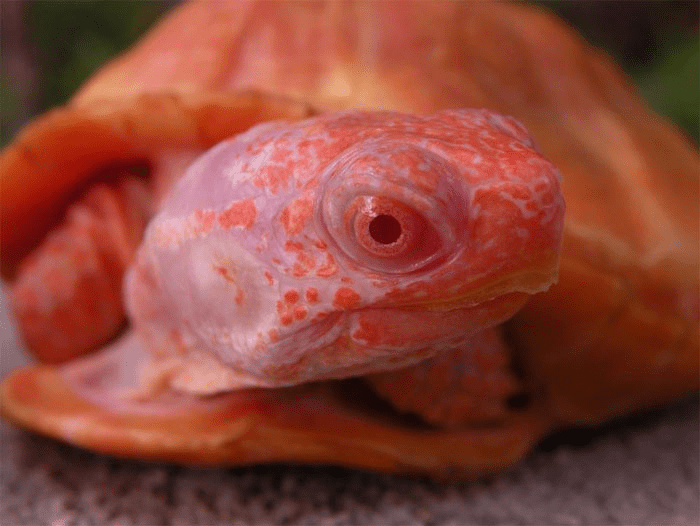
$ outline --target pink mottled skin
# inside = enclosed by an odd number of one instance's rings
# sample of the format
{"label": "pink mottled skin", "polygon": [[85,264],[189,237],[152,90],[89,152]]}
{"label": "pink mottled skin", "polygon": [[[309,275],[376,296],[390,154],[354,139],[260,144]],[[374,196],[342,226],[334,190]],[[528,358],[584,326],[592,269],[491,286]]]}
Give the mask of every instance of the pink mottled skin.
{"label": "pink mottled skin", "polygon": [[[483,110],[452,110],[424,116],[382,112],[342,112],[292,123],[270,122],[223,142],[197,159],[170,193],[147,228],[142,243],[125,278],[124,295],[132,330],[101,354],[63,365],[64,374],[88,397],[149,396],[164,389],[179,395],[207,395],[249,387],[283,387],[311,381],[366,375],[376,391],[403,410],[417,412],[431,421],[452,425],[469,418],[499,419],[505,398],[518,389],[509,367],[509,354],[496,327],[522,307],[529,295],[545,290],[556,278],[564,210],[557,169],[537,151],[524,128],[514,119]],[[97,381],[93,373],[97,362],[119,364],[121,372]],[[422,382],[434,387],[434,405],[417,402]],[[413,395],[395,383],[414,385]]]}

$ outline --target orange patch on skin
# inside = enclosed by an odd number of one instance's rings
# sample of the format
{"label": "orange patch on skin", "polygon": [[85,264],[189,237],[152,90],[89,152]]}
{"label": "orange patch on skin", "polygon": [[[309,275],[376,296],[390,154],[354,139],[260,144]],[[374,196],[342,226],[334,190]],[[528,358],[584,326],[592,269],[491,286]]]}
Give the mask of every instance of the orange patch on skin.
{"label": "orange patch on skin", "polygon": [[233,283],[235,283],[234,277],[230,275],[228,270],[226,267],[220,266],[214,266],[213,269],[227,281]]}
{"label": "orange patch on skin", "polygon": [[275,342],[279,341],[279,331],[276,329],[271,329],[267,332],[271,342]]}
{"label": "orange patch on skin", "polygon": [[304,250],[304,246],[298,242],[287,241],[284,247],[285,251],[296,253],[296,261],[291,269],[286,269],[286,272],[291,272],[292,275],[296,277],[302,277],[306,275],[315,267],[316,263],[315,258],[310,254]]}
{"label": "orange patch on skin", "polygon": [[306,307],[302,306],[299,306],[295,308],[294,313],[294,317],[298,320],[302,320],[306,318],[308,311]]}
{"label": "orange patch on skin", "polygon": [[314,304],[318,303],[319,299],[318,291],[316,288],[310,287],[312,288],[307,289],[305,294],[306,300],[309,304]]}
{"label": "orange patch on skin", "polygon": [[254,185],[260,188],[265,188],[273,194],[277,194],[280,188],[287,187],[292,177],[293,171],[291,163],[288,163],[283,166],[276,165],[266,166],[262,167],[254,177],[252,181]]}
{"label": "orange patch on skin", "polygon": [[284,246],[284,250],[288,252],[298,252],[303,251],[303,246],[301,243],[297,242],[287,241]]}
{"label": "orange patch on skin", "polygon": [[[215,272],[224,278],[227,282],[231,283],[235,286],[236,290],[236,294],[234,298],[235,303],[239,306],[242,306],[244,302],[244,292],[237,283],[235,277],[235,269],[231,269],[224,266],[214,265],[213,268]],[[233,270],[233,274],[229,271]]]}
{"label": "orange patch on skin", "polygon": [[336,292],[333,301],[333,306],[339,309],[346,310],[352,309],[358,306],[361,300],[360,295],[352,289],[347,287],[341,287]]}
{"label": "orange patch on skin", "polygon": [[195,230],[199,233],[205,234],[210,232],[213,226],[214,222],[216,218],[216,212],[209,210],[195,210],[194,217],[197,223]]}
{"label": "orange patch on skin", "polygon": [[292,275],[295,277],[302,277],[307,275],[309,271],[313,266],[314,260],[306,256],[303,255],[299,257],[303,260],[294,264],[291,270]]}
{"label": "orange patch on skin", "polygon": [[272,286],[274,285],[274,279],[272,275],[269,271],[265,271],[264,275],[267,280],[269,285]]}
{"label": "orange patch on skin", "polygon": [[313,211],[313,204],[310,198],[306,197],[300,197],[282,211],[280,218],[285,231],[289,235],[297,235],[302,232],[306,223],[311,216]]}
{"label": "orange patch on skin", "polygon": [[288,290],[284,295],[285,302],[289,304],[293,304],[297,302],[298,301],[300,297],[299,293],[295,290],[291,289],[293,290]]}
{"label": "orange patch on skin", "polygon": [[333,257],[330,253],[326,253],[326,262],[317,270],[316,275],[320,277],[328,277],[333,275],[338,271],[337,265]]}
{"label": "orange patch on skin", "polygon": [[281,325],[286,326],[291,325],[295,320],[299,321],[305,319],[308,313],[307,307],[298,304],[300,297],[298,290],[290,289],[284,293],[283,297],[284,301],[277,301],[277,312],[278,312]]}
{"label": "orange patch on skin", "polygon": [[242,305],[244,301],[244,296],[242,288],[238,288],[237,291],[235,298],[234,298],[237,305],[242,306]]}
{"label": "orange patch on skin", "polygon": [[229,229],[234,227],[251,228],[255,222],[257,215],[257,208],[252,199],[237,201],[233,203],[223,212],[219,215],[218,220],[219,224],[224,228]]}

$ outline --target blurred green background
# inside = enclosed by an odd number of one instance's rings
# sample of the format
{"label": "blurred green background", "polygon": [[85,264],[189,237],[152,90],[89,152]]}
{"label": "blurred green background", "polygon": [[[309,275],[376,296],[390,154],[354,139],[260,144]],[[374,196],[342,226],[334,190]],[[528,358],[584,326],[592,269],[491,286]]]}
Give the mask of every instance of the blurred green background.
{"label": "blurred green background", "polygon": [[[0,2],[0,26],[2,75],[0,79],[0,141],[4,145],[26,120],[50,107],[63,103],[95,69],[132,43],[165,12],[178,2],[173,0],[131,1],[70,1],[15,0]],[[579,30],[588,41],[606,50],[634,78],[642,93],[656,109],[678,123],[697,144],[699,133],[700,86],[699,70],[700,60],[699,13],[697,1],[661,1],[657,2],[547,1],[536,2],[556,12]]]}

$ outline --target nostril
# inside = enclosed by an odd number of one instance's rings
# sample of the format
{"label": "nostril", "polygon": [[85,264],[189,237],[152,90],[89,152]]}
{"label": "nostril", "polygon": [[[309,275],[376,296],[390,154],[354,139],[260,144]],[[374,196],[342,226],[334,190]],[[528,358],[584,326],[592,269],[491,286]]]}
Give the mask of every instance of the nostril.
{"label": "nostril", "polygon": [[400,222],[393,216],[385,214],[380,214],[371,220],[369,224],[369,233],[373,240],[381,244],[388,245],[396,242],[400,237],[402,233],[402,228]]}

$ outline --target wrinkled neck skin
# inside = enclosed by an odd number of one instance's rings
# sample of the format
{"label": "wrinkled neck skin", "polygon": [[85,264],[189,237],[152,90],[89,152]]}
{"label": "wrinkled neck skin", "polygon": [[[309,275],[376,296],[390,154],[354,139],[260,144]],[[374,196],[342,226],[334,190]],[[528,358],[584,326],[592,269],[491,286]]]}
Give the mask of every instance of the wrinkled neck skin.
{"label": "wrinkled neck skin", "polygon": [[63,366],[63,373],[93,396],[98,391],[149,397],[165,388],[170,394],[209,395],[250,387],[284,387],[312,381],[356,376],[407,367],[453,348],[467,345],[471,338],[511,317],[532,294],[546,290],[555,279],[564,211],[557,169],[539,154],[525,130],[515,120],[486,111],[454,110],[427,116],[412,116],[383,112],[344,112],[293,123],[266,123],[216,146],[193,163],[150,223],[124,283],[124,296],[132,330],[97,356]]}

